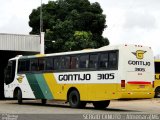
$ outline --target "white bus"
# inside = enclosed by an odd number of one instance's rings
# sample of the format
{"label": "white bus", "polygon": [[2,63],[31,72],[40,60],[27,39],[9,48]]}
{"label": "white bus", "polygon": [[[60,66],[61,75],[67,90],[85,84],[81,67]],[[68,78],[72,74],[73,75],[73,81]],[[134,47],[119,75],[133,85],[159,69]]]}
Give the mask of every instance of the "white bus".
{"label": "white bus", "polygon": [[115,46],[105,46],[98,49],[89,49],[77,51],[66,52],[50,54],[29,56],[18,56],[9,60],[8,65],[5,71],[5,98],[18,98],[18,103],[22,103],[22,99],[26,98],[33,99],[41,99],[42,103],[46,103],[46,100],[61,100],[69,102],[70,106],[74,108],[82,108],[86,106],[86,103],[93,103],[95,108],[102,109],[108,107],[110,100],[115,99],[130,99],[153,98],[154,96],[153,84],[154,78],[154,59],[152,51],[150,47],[146,47],[133,45],[119,45]]}

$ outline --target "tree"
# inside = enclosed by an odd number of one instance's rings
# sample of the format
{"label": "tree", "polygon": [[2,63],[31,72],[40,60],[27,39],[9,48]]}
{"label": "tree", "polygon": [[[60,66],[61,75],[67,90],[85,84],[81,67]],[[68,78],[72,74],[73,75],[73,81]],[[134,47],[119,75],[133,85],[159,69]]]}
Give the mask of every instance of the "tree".
{"label": "tree", "polygon": [[96,43],[93,41],[92,40],[92,33],[91,32],[81,31],[75,31],[75,32],[72,39],[68,41],[66,41],[65,45],[65,49],[68,50],[80,50],[86,48],[93,48],[94,47]]}
{"label": "tree", "polygon": [[[49,1],[48,4],[44,4],[42,5],[43,17],[43,30],[45,33],[46,47],[46,51],[47,53],[52,52],[57,52],[74,50],[78,50],[86,48],[97,48],[109,44],[109,42],[107,38],[103,38],[102,34],[104,29],[108,26],[105,25],[106,19],[106,15],[102,14],[103,10],[102,11],[101,7],[98,2],[92,3],[91,3],[87,0],[58,0],[56,1]],[[40,23],[39,25],[40,17],[40,7],[36,8],[38,9],[33,9],[33,10],[29,17],[30,21],[29,20],[29,25],[32,29],[33,30],[29,33],[32,34],[39,34],[40,32]],[[52,41],[56,41],[54,43],[50,42]]]}

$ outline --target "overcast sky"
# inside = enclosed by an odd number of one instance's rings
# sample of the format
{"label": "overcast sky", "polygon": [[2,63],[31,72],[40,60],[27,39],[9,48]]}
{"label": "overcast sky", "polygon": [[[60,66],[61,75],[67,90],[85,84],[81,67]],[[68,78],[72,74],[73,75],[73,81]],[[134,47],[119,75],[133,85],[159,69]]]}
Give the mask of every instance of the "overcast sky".
{"label": "overcast sky", "polygon": [[[138,44],[147,46],[151,46],[154,52],[154,55],[160,54],[160,41],[159,43],[160,37],[160,0],[90,0],[90,2],[99,2],[103,10],[107,17],[106,18],[106,23],[108,27],[104,30],[103,36],[108,37],[109,40],[111,45],[118,44]],[[41,5],[40,4],[41,0],[0,0],[0,33],[9,33],[24,34],[28,34],[32,30],[31,29],[28,24],[29,19],[29,15],[32,11],[32,9],[36,8]],[[43,3],[47,3],[49,1],[47,0],[43,0]]]}

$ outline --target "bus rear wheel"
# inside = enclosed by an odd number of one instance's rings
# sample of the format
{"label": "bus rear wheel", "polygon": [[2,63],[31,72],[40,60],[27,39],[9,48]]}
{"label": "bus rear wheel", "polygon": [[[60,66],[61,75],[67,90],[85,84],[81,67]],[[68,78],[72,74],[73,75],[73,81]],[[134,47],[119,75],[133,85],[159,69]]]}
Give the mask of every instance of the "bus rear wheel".
{"label": "bus rear wheel", "polygon": [[104,101],[95,101],[93,102],[93,106],[97,109],[104,109],[109,106],[110,102],[110,100],[106,100]]}
{"label": "bus rear wheel", "polygon": [[19,88],[18,91],[17,96],[18,104],[22,104],[22,92]]}
{"label": "bus rear wheel", "polygon": [[72,90],[69,94],[69,98],[68,99],[69,103],[72,108],[84,108],[86,106],[86,102],[84,101],[80,101],[80,96],[78,91],[76,90]]}

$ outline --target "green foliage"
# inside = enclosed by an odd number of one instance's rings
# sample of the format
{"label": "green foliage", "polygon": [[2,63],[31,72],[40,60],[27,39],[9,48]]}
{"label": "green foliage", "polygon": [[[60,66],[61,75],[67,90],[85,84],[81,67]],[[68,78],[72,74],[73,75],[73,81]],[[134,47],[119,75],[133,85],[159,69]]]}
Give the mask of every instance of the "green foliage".
{"label": "green foliage", "polygon": [[95,41],[92,41],[92,33],[91,32],[81,31],[75,31],[74,35],[73,36],[70,40],[65,43],[65,47],[67,47],[64,49],[69,50],[80,50],[86,48],[95,48],[93,47],[97,45],[96,44]]}
{"label": "green foliage", "polygon": [[[48,4],[44,4],[42,5],[43,17],[43,30],[45,33],[45,40],[46,51],[47,53],[52,52],[57,52],[74,50],[78,50],[86,48],[97,48],[109,44],[109,42],[107,38],[103,38],[102,34],[104,29],[108,26],[105,25],[106,20],[106,16],[102,13],[103,11],[100,6],[98,2],[92,3],[91,3],[87,0],[59,0],[55,1],[49,1]],[[30,21],[29,20],[29,25],[32,29],[33,30],[29,33],[32,34],[39,34],[40,26],[39,22],[40,20],[40,7],[37,7],[39,8],[33,10],[29,17]],[[53,44],[52,41],[56,41]]]}

